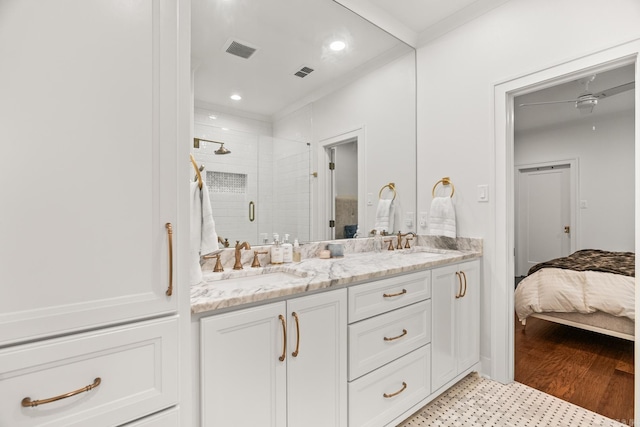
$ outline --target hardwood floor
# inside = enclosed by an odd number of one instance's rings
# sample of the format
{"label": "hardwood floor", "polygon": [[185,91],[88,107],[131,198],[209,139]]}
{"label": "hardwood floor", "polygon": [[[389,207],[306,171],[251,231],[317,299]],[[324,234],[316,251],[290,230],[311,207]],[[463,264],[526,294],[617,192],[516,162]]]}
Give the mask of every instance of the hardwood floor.
{"label": "hardwood floor", "polygon": [[525,330],[516,318],[515,335],[515,380],[519,382],[625,424],[633,425],[634,385],[634,347],[633,342],[529,317]]}

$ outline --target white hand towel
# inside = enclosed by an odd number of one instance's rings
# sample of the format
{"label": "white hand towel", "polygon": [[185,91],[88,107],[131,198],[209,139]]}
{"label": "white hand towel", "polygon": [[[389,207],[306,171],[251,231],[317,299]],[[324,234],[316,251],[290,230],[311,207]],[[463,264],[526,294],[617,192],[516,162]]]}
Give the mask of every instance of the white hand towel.
{"label": "white hand towel", "polygon": [[191,182],[190,187],[190,285],[194,285],[202,281],[202,272],[200,264],[200,256],[211,252],[218,249],[217,241],[218,237],[215,228],[207,187],[203,185],[202,189],[199,188],[198,182]]}
{"label": "white hand towel", "polygon": [[432,201],[430,210],[429,221],[429,235],[436,235],[454,238],[456,237],[456,226],[455,211],[451,197],[435,197]]}
{"label": "white hand towel", "polygon": [[375,226],[374,227],[378,232],[385,231],[389,233],[393,233],[394,220],[395,208],[394,199],[379,199],[376,214]]}

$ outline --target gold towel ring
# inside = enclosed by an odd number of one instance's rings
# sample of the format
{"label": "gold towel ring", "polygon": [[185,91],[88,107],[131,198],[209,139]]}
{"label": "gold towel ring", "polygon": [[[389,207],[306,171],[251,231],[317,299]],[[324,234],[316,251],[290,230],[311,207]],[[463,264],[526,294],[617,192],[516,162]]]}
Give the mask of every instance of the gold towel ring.
{"label": "gold towel ring", "polygon": [[453,197],[455,190],[455,188],[449,177],[444,177],[435,184],[432,190],[432,196],[435,197],[435,191],[438,185],[438,184],[442,183],[443,186],[450,185],[451,187],[451,193],[450,197]]}
{"label": "gold towel ring", "polygon": [[202,189],[203,183],[202,178],[199,167],[198,166],[193,155],[194,154],[190,154],[190,160],[196,172],[199,188]]}
{"label": "gold towel ring", "polygon": [[385,185],[380,189],[379,194],[379,200],[381,197],[382,193],[384,190],[384,189],[388,187],[393,193],[393,197],[392,200],[395,200],[397,194],[395,189],[395,185],[394,183],[390,183],[386,185]]}

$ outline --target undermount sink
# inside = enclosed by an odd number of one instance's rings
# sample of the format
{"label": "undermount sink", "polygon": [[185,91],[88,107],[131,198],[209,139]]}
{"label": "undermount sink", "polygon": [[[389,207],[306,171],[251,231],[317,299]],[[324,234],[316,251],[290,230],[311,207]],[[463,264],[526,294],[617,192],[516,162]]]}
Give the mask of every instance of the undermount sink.
{"label": "undermount sink", "polygon": [[444,254],[451,253],[451,250],[441,249],[434,248],[421,246],[417,246],[409,249],[405,249],[397,251],[406,254],[421,254],[425,256],[431,255],[434,256],[438,256]]}
{"label": "undermount sink", "polygon": [[285,283],[302,278],[302,276],[296,274],[279,271],[278,272],[266,273],[262,274],[238,277],[226,279],[219,281],[220,286],[231,287],[258,287],[263,286],[276,285]]}

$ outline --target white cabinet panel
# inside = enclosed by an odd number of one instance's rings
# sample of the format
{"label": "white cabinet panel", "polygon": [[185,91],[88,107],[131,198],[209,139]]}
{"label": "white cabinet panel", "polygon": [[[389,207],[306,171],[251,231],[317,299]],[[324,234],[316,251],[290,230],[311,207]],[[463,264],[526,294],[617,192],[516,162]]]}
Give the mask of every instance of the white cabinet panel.
{"label": "white cabinet panel", "polygon": [[347,417],[346,290],[342,289],[207,317],[200,320],[200,374],[201,390],[200,407],[202,426],[231,426],[346,427]]}
{"label": "white cabinet panel", "polygon": [[[7,348],[0,351],[0,426],[22,427],[41,425],[66,427],[71,426],[114,426],[177,404],[178,388],[178,369],[177,316],[123,327],[104,329],[98,332],[86,333]],[[99,385],[89,391],[48,403],[38,402],[74,391],[96,383],[99,377]],[[21,402],[26,398],[39,405],[32,407],[22,407]]]}
{"label": "white cabinet panel", "polygon": [[361,427],[376,427],[383,426],[405,411],[429,395],[430,381],[429,369],[430,363],[430,345],[427,345],[358,379],[349,383],[349,425]]}
{"label": "white cabinet panel", "polygon": [[179,412],[177,408],[173,408],[154,415],[149,416],[137,421],[127,424],[126,423],[126,427],[180,427]]}
{"label": "white cabinet panel", "polygon": [[[3,0],[0,16],[0,142],[0,201],[0,225],[4,231],[0,246],[0,270],[2,274],[2,297],[0,301],[0,345],[12,344],[176,311],[177,286],[172,297],[165,295],[169,285],[169,256],[166,223],[176,223],[176,197],[178,180],[176,164],[177,117],[177,0],[161,0],[130,2],[67,0],[63,3],[32,0]],[[176,228],[173,233],[188,233]]]}
{"label": "white cabinet panel", "polygon": [[471,367],[479,361],[479,339],[480,331],[479,327],[480,317],[479,313],[480,289],[479,261],[472,261],[460,264],[438,268],[432,271],[433,290],[432,361],[432,391],[435,392],[461,372]]}
{"label": "white cabinet panel", "polygon": [[286,363],[287,351],[284,347],[285,333],[282,322],[285,322],[286,304],[281,302],[204,318],[201,321],[201,364],[200,368],[201,394],[200,402],[202,426],[263,426],[286,427]]}
{"label": "white cabinet panel", "polygon": [[356,323],[349,325],[349,380],[355,379],[393,360],[430,342],[431,336],[431,301],[427,300],[422,302]]}
{"label": "white cabinet panel", "polygon": [[287,303],[289,323],[287,363],[287,389],[288,427],[346,427],[347,419],[347,350],[346,346],[347,334],[347,321],[346,290],[342,289],[290,300]]}
{"label": "white cabinet panel", "polygon": [[349,294],[349,322],[351,323],[429,298],[431,293],[430,271],[423,271],[390,278],[348,288]]}

